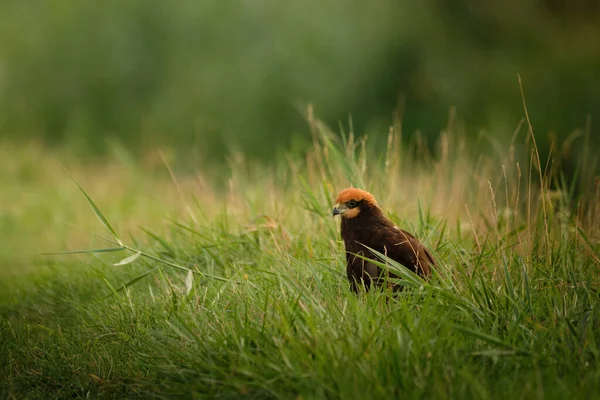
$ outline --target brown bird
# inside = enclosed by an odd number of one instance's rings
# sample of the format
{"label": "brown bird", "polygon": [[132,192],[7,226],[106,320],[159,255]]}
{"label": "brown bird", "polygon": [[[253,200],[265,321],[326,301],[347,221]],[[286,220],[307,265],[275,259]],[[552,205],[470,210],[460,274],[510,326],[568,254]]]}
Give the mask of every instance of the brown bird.
{"label": "brown bird", "polygon": [[[384,269],[358,256],[378,260],[377,255],[371,252],[370,248],[401,264],[422,277],[427,278],[431,275],[431,269],[436,266],[436,262],[426,247],[422,244],[411,234],[399,228],[386,216],[378,205],[373,195],[363,190],[355,188],[348,188],[341,191],[336,199],[336,205],[333,211],[333,216],[341,215],[341,236],[345,245],[347,265],[347,276],[350,282],[351,290],[358,293],[360,286],[364,285],[366,292],[370,289],[372,281],[376,286],[381,286],[385,281],[387,277],[398,279],[398,276],[390,272],[384,273]],[[400,285],[392,285],[394,290],[400,289]]]}

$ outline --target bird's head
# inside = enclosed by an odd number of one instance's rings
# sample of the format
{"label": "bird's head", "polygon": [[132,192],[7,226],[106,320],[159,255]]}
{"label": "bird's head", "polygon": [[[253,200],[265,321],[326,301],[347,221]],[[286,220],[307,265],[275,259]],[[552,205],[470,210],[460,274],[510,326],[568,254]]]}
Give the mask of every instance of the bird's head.
{"label": "bird's head", "polygon": [[333,210],[333,216],[339,215],[343,218],[348,218],[348,219],[357,217],[363,210],[373,207],[377,207],[377,202],[372,194],[363,190],[351,187],[343,190],[339,193],[336,199],[336,204]]}

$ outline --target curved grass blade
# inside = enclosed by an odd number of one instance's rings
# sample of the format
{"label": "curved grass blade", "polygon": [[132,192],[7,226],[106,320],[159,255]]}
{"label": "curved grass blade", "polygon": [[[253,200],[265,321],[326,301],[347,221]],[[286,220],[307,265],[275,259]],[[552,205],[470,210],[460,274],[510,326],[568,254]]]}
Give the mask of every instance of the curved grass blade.
{"label": "curved grass blade", "polygon": [[96,216],[105,227],[107,229],[108,229],[118,243],[122,245],[122,243],[118,235],[110,223],[94,202],[91,198],[82,187],[75,179],[72,175],[71,177],[74,182],[78,187],[85,197],[88,203],[91,207]]}
{"label": "curved grass blade", "polygon": [[526,350],[522,349],[516,348],[505,343],[501,339],[491,335],[468,328],[458,325],[451,325],[454,329],[461,332],[466,335],[473,336],[486,342],[500,346],[505,349],[514,351],[520,354],[533,355],[532,353]]}
{"label": "curved grass blade", "polygon": [[383,254],[365,245],[362,245],[370,251],[381,260],[372,259],[358,254],[353,255],[372,263],[383,269],[387,269],[396,274],[403,279],[402,285],[415,287],[426,286],[435,293],[453,302],[457,307],[469,310],[469,313],[478,316],[481,320],[484,314],[476,305],[467,299],[456,295],[448,290],[438,286],[429,284],[423,279],[408,268]]}
{"label": "curved grass blade", "polygon": [[186,275],[185,280],[184,278],[185,291],[186,295],[189,295],[193,287],[194,275],[194,273],[191,269]]}
{"label": "curved grass blade", "polygon": [[139,228],[145,233],[159,243],[165,250],[168,256],[172,258],[175,258],[175,250],[171,247],[167,241],[145,228],[140,226]]}
{"label": "curved grass blade", "polygon": [[133,262],[138,258],[140,257],[141,253],[142,252],[137,252],[130,256],[125,258],[117,263],[113,264],[115,266],[121,266],[129,264]]}
{"label": "curved grass blade", "polygon": [[158,269],[160,267],[156,267],[138,276],[127,282],[115,290],[109,284],[109,288],[111,289],[111,293],[101,298],[101,300],[103,300],[114,295],[139,281]]}
{"label": "curved grass blade", "polygon": [[417,287],[425,284],[425,281],[412,271],[407,268],[403,265],[388,257],[384,254],[363,244],[364,247],[370,251],[380,259],[378,260],[372,259],[365,256],[359,254],[355,254],[355,256],[361,258],[378,266],[384,269],[388,269],[395,273]]}

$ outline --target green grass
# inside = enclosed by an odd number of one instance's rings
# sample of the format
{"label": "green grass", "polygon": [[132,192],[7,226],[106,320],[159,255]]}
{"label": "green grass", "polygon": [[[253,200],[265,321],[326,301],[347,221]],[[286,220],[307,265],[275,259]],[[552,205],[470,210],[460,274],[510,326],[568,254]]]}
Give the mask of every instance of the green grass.
{"label": "green grass", "polygon": [[[3,208],[3,219],[15,221],[0,227],[7,244],[0,263],[0,389],[2,398],[149,398],[575,398],[597,398],[600,392],[599,341],[600,335],[598,194],[592,190],[557,189],[551,167],[541,180],[534,163],[519,163],[511,149],[494,155],[467,154],[460,135],[443,134],[435,159],[423,147],[403,148],[392,134],[386,154],[373,154],[367,146],[350,139],[337,143],[318,122],[310,121],[315,134],[314,148],[304,160],[295,159],[266,169],[233,156],[228,182],[210,184],[210,174],[180,175],[171,183],[167,174],[123,162],[94,167],[70,165],[69,170],[86,193],[85,197],[54,157],[34,148],[8,149],[5,165],[31,165],[30,180],[14,178],[12,189],[0,195],[8,207],[18,197],[20,206]],[[361,183],[375,194],[381,204],[400,225],[416,233],[436,255],[441,268],[429,284],[407,275],[406,290],[390,301],[385,293],[351,294],[345,277],[343,247],[330,209],[336,192],[351,183]],[[118,247],[120,251],[70,255],[30,256],[37,252]],[[58,214],[106,239],[45,217]],[[54,197],[57,189],[69,195]],[[526,144],[516,146],[529,154]],[[583,167],[574,179],[585,176]]]}

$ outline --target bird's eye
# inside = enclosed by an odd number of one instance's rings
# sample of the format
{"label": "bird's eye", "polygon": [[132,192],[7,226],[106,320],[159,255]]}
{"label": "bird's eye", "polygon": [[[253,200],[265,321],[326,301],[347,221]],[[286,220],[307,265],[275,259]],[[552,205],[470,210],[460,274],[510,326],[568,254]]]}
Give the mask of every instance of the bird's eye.
{"label": "bird's eye", "polygon": [[351,208],[355,208],[357,206],[357,202],[355,200],[351,200],[347,202],[347,207],[351,209]]}

